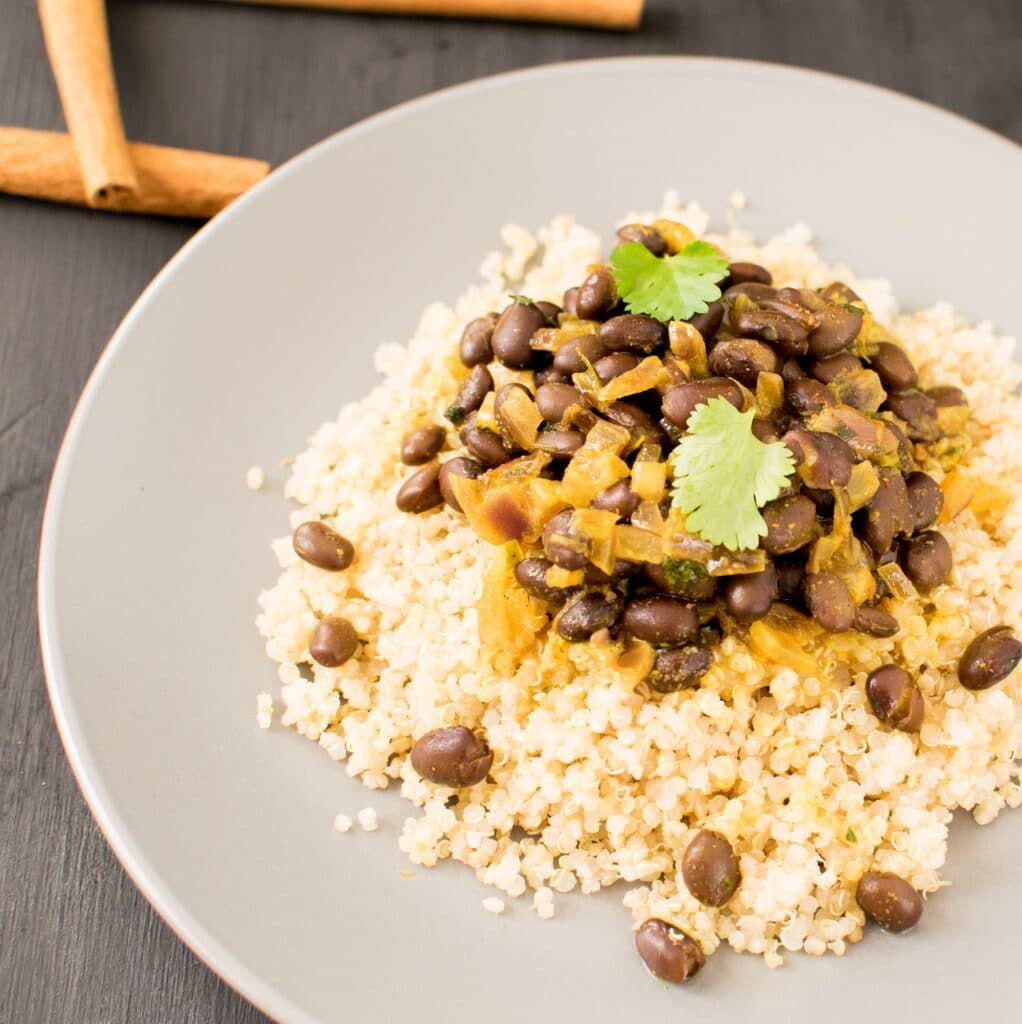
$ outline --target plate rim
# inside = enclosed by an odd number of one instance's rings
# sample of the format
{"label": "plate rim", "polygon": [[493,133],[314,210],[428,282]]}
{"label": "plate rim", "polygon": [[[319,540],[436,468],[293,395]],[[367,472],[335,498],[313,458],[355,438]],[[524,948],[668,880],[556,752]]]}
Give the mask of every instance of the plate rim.
{"label": "plate rim", "polygon": [[98,397],[111,366],[155,296],[182,263],[261,198],[265,190],[318,158],[321,152],[426,109],[457,100],[460,95],[513,86],[518,79],[555,78],[596,71],[618,73],[666,65],[706,68],[710,73],[736,70],[756,76],[781,76],[822,83],[830,89],[871,94],[876,101],[971,132],[1009,159],[1022,157],[1022,145],[962,115],[888,87],[805,66],[729,57],[653,54],[558,61],[470,79],[400,102],[343,128],[299,152],[271,171],[266,178],[197,230],[153,277],[127,311],[101,352],[77,399],[55,459],[41,523],[36,591],[38,635],[47,694],[63,749],[76,783],[101,834],[127,876],[177,938],[220,979],[260,1011],[287,1024],[318,1024],[312,1017],[249,968],[186,909],[140,848],[96,773],[91,754],[70,706],[71,684],[59,645],[54,601],[57,524],[63,508],[67,482],[88,413]]}

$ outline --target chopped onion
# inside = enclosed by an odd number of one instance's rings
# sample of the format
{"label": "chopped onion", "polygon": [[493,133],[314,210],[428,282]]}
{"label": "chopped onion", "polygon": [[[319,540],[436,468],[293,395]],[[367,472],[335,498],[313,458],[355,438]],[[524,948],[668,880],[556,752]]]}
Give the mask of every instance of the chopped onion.
{"label": "chopped onion", "polygon": [[483,539],[494,544],[501,544],[511,541],[530,543],[538,539],[547,521],[568,503],[560,496],[560,483],[534,476],[522,475],[495,481],[484,477],[473,479],[452,475],[449,481],[455,496],[473,530]]}
{"label": "chopped onion", "polygon": [[877,412],[887,396],[877,372],[861,367],[841,374],[827,386],[838,402],[867,413]]}
{"label": "chopped onion", "polygon": [[658,534],[627,524],[618,524],[614,530],[614,558],[627,561],[659,564],[664,560],[663,541]]}
{"label": "chopped onion", "polygon": [[624,397],[654,389],[668,380],[668,375],[661,360],[655,356],[647,356],[638,365],[614,378],[599,388],[596,398],[596,404],[603,408]]}
{"label": "chopped onion", "polygon": [[559,326],[555,328],[541,328],[534,332],[530,341],[530,346],[533,350],[554,352],[569,341],[575,338],[597,333],[601,325],[598,321],[578,319],[562,312],[559,316]]}
{"label": "chopped onion", "polygon": [[566,588],[581,585],[584,581],[585,574],[583,569],[570,571],[552,564],[546,571],[545,578],[548,585],[555,588]]}
{"label": "chopped onion", "polygon": [[518,447],[528,450],[534,446],[543,418],[529,394],[519,388],[512,388],[503,393],[498,419],[501,429]]}
{"label": "chopped onion", "polygon": [[651,532],[663,537],[666,525],[664,518],[661,514],[658,501],[654,500],[644,499],[639,504],[631,517],[631,524],[645,531]]}
{"label": "chopped onion", "polygon": [[820,668],[815,658],[805,650],[796,634],[766,619],[760,619],[752,623],[749,628],[749,645],[759,656],[765,660],[791,669],[803,678],[819,674]]}
{"label": "chopped onion", "polygon": [[847,405],[837,405],[823,409],[809,418],[807,425],[810,430],[831,433],[847,443],[860,458],[865,458],[882,467],[894,467],[899,465],[899,440],[882,419],[874,419]]}
{"label": "chopped onion", "polygon": [[944,498],[944,502],[939,518],[941,523],[946,524],[950,522],[963,512],[973,500],[977,489],[977,483],[961,470],[954,470],[945,476],[941,484],[941,488]]}
{"label": "chopped onion", "polygon": [[659,218],[654,220],[651,226],[658,232],[667,244],[669,251],[673,254],[679,252],[695,240],[696,236],[686,225],[680,222],[664,218]]}
{"label": "chopped onion", "polygon": [[478,607],[479,638],[484,652],[489,659],[499,654],[519,656],[532,644],[535,634],[546,626],[547,618],[542,603],[517,585],[514,574],[518,553],[518,544],[506,543],[498,548],[484,574],[482,595]]}
{"label": "chopped onion", "polygon": [[495,401],[496,393],[491,390],[484,398],[482,404],[476,414],[476,426],[480,429],[488,430],[494,433],[500,433],[500,427],[496,418],[495,411]]}
{"label": "chopped onion", "polygon": [[683,321],[671,321],[668,325],[669,344],[671,351],[683,365],[689,378],[706,378],[709,374],[705,341],[700,331],[691,324]]}
{"label": "chopped onion", "polygon": [[632,467],[631,489],[642,499],[658,502],[662,498],[666,486],[667,472],[667,463],[654,461],[642,461],[637,458]]}
{"label": "chopped onion", "polygon": [[891,562],[879,567],[877,571],[894,597],[904,601],[911,600],[917,597],[918,593],[915,587],[896,562]]}
{"label": "chopped onion", "polygon": [[595,496],[629,475],[629,467],[621,458],[610,451],[587,447],[585,444],[573,457],[566,467],[561,485],[561,494],[565,502],[578,508],[587,508]]}
{"label": "chopped onion", "polygon": [[642,680],[646,678],[652,669],[655,661],[655,649],[647,643],[636,641],[630,646],[620,651],[614,661],[613,666],[618,672],[617,683],[631,692]]}
{"label": "chopped onion", "polygon": [[782,407],[785,395],[785,387],[783,378],[779,374],[768,372],[760,372],[756,380],[756,387],[755,398],[758,411],[762,418],[769,419]]}
{"label": "chopped onion", "polygon": [[848,483],[844,488],[847,498],[849,511],[853,512],[863,507],[872,499],[879,489],[879,477],[870,461],[861,461],[853,465]]}

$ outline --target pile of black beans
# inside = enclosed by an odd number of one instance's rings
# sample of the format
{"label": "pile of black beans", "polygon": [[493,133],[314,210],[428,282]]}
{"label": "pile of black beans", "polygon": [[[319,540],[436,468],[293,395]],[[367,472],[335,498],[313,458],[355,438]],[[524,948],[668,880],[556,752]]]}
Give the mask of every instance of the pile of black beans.
{"label": "pile of black beans", "polygon": [[[437,458],[445,439],[438,424],[417,429],[403,441],[402,460],[419,468],[396,495],[399,508],[418,513],[445,503],[460,512],[450,481],[453,476],[476,478],[525,454],[503,433],[476,425],[476,413],[494,387],[493,364],[530,373],[534,385],[508,384],[495,396],[498,418],[502,391],[525,387],[545,421],[536,448],[554,456],[542,475],[558,478],[600,418],[626,427],[636,441],[661,445],[664,459],[682,436],[695,407],[718,395],[739,408],[747,408],[762,373],[778,375],[784,384],[781,405],[753,421],[759,439],[786,443],[799,466],[785,491],[762,510],[768,533],[759,544],[767,559],[763,571],[729,576],[709,576],[698,563],[642,564],[618,560],[609,573],[589,563],[577,550],[557,541],[570,527],[572,510],[559,511],[546,525],[541,542],[516,566],[517,583],[550,606],[555,630],[568,641],[585,641],[604,630],[654,644],[657,658],[647,681],[659,693],[695,685],[711,663],[710,649],[725,630],[747,627],[780,603],[811,618],[830,633],[854,630],[879,638],[896,634],[899,624],[882,606],[888,588],[880,569],[892,561],[923,595],[948,581],[954,564],[950,544],[935,527],[944,498],[938,482],[917,466],[917,458],[942,442],[942,409],[967,415],[965,395],[953,385],[921,389],[915,368],[902,348],[882,336],[857,345],[868,311],[858,295],[839,281],[817,291],[774,287],[769,271],[754,263],[730,263],[720,299],[689,321],[705,341],[709,376],[690,379],[670,353],[667,323],[624,311],[610,267],[598,266],[564,295],[563,306],[517,298],[500,313],[473,320],[464,330],[458,354],[468,371],[447,412],[464,448],[441,465]],[[840,574],[806,570],[812,542],[832,529],[835,497],[863,458],[873,458],[880,487],[852,521],[877,586],[871,598],[858,604]],[[662,385],[599,409],[590,408],[572,378],[592,367],[605,384],[651,355],[662,358],[670,379]],[[626,524],[640,502],[626,478],[596,496],[591,507],[614,512]],[[550,353],[531,344],[545,327],[582,320],[593,327]],[[629,225],[619,231],[619,241],[638,241],[659,257],[668,253],[668,241],[651,226]],[[553,587],[547,575],[552,566],[584,573],[581,585]],[[853,434],[862,429],[875,430],[888,447],[878,459]],[[1013,651],[1017,642],[1007,627],[993,642]],[[819,429],[818,416],[825,411],[832,429]]]}

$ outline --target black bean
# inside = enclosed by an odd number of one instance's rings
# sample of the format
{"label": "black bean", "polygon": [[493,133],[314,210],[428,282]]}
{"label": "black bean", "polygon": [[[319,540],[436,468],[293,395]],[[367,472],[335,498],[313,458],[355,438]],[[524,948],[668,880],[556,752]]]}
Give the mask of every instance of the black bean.
{"label": "black bean", "polygon": [[818,513],[821,517],[828,518],[832,515],[835,502],[833,492],[829,490],[821,490],[810,488],[803,486],[801,493],[810,499],[816,507]]}
{"label": "black bean", "polygon": [[880,487],[859,517],[862,521],[860,533],[862,537],[875,554],[879,556],[891,550],[896,538],[912,531],[912,513],[905,481],[898,470],[882,468],[877,471]]}
{"label": "black bean", "polygon": [[905,669],[895,665],[883,665],[869,674],[866,681],[865,690],[874,714],[882,723],[904,732],[918,732],[923,722],[925,705],[921,690]]}
{"label": "black bean", "polygon": [[907,474],[915,465],[914,459],[913,446],[906,433],[893,419],[884,418],[884,426],[896,437],[898,444],[899,471],[903,474]]}
{"label": "black bean", "polygon": [[918,380],[916,369],[902,348],[890,342],[880,341],[875,344],[873,353],[870,359],[870,368],[877,373],[885,390],[889,392],[904,391],[916,387]]}
{"label": "black bean", "polygon": [[967,406],[968,402],[964,393],[960,388],[953,386],[938,386],[926,389],[925,394],[940,408]]}
{"label": "black bean", "polygon": [[847,285],[842,282],[833,282],[821,290],[820,297],[826,301],[835,303],[846,304],[862,301],[860,297]]}
{"label": "black bean", "polygon": [[667,445],[668,439],[664,431],[643,408],[633,403],[618,400],[604,410],[604,415],[610,422],[626,428],[632,436],[634,442],[659,444],[662,448]]}
{"label": "black bean", "polygon": [[562,604],[569,595],[570,589],[553,587],[547,582],[546,573],[554,565],[550,560],[540,557],[532,557],[520,561],[515,567],[515,576],[519,585],[530,594],[539,599],[555,605]]}
{"label": "black bean", "polygon": [[501,313],[494,328],[491,342],[494,355],[503,365],[516,369],[528,368],[534,360],[534,354],[530,342],[534,332],[546,325],[546,319],[542,311],[532,302],[515,300]]}
{"label": "black bean", "polygon": [[935,522],[943,507],[943,493],[938,483],[927,474],[921,471],[914,471],[905,480],[914,531],[922,530]]}
{"label": "black bean", "polygon": [[629,351],[647,354],[667,343],[667,328],[660,322],[648,316],[635,314],[623,314],[606,321],[600,328],[599,337],[608,351]]}
{"label": "black bean", "polygon": [[958,674],[961,684],[971,690],[984,690],[1000,682],[1013,672],[1022,660],[1022,643],[1018,640],[1012,627],[1003,624],[987,630],[972,640],[959,660]]}
{"label": "black bean", "polygon": [[618,302],[618,294],[615,280],[609,268],[600,267],[590,273],[579,287],[575,301],[576,315],[582,319],[601,320],[608,316]]}
{"label": "black bean", "polygon": [[743,402],[743,393],[734,381],[724,378],[709,378],[703,380],[691,381],[673,386],[664,395],[662,409],[664,417],[676,426],[685,429],[691,414],[697,406],[705,403],[715,397],[723,397],[737,409],[741,409]]}
{"label": "black bean", "polygon": [[685,597],[691,601],[711,601],[715,597],[717,589],[717,580],[706,573],[702,568],[692,569],[698,563],[687,563],[690,571],[683,574],[666,572],[662,565],[645,564],[643,571],[646,578],[660,591]]}
{"label": "black bean", "polygon": [[479,365],[484,365],[492,361],[493,355],[491,342],[493,331],[497,318],[497,314],[490,314],[473,320],[467,324],[462,334],[459,346],[459,353],[462,363],[469,368]]}
{"label": "black bean", "polygon": [[777,432],[773,424],[769,421],[757,417],[752,421],[751,428],[752,434],[759,440],[766,444],[773,443],[779,440]]}
{"label": "black bean", "polygon": [[739,863],[731,844],[724,836],[712,830],[702,829],[687,846],[682,859],[682,877],[690,893],[703,904],[715,907],[722,907],[733,897],[741,882]]}
{"label": "black bean", "polygon": [[661,919],[651,918],[643,922],[635,934],[636,947],[643,962],[654,976],[670,983],[682,983],[695,976],[705,963],[705,957],[699,945],[690,936]]}
{"label": "black bean", "polygon": [[937,440],[941,435],[936,413],[937,407],[933,399],[919,390],[907,390],[888,394],[883,407],[905,422],[909,440],[927,443]]}
{"label": "black bean", "polygon": [[814,537],[815,529],[816,506],[809,498],[799,494],[773,501],[763,508],[762,514],[767,526],[768,534],[761,542],[761,546],[768,554],[775,555],[790,553],[808,544]]}
{"label": "black bean", "polygon": [[570,377],[556,369],[552,365],[543,369],[535,371],[534,376],[537,388],[546,383],[557,384],[571,384]]}
{"label": "black bean", "polygon": [[728,276],[722,284],[722,288],[726,289],[741,284],[755,283],[767,285],[772,285],[772,276],[767,269],[757,264],[749,262],[731,262],[729,266]]}
{"label": "black bean", "polygon": [[588,560],[580,545],[575,544],[565,538],[570,537],[573,518],[572,509],[565,509],[552,517],[545,525],[542,537],[543,548],[547,556],[556,564],[562,568],[571,571],[583,568]]}
{"label": "black bean", "polygon": [[946,582],[950,575],[953,565],[953,555],[950,545],[944,536],[937,531],[926,530],[903,542],[898,560],[906,574],[919,590],[926,592]]}
{"label": "black bean", "polygon": [[544,315],[547,326],[557,326],[559,315],[563,312],[562,307],[552,302],[544,300],[539,300],[535,302],[537,309]]}
{"label": "black bean", "polygon": [[851,448],[837,436],[823,432],[812,432],[798,427],[787,432],[782,440],[792,453],[796,463],[799,477],[807,487],[822,490],[845,486],[849,481],[855,458]]}
{"label": "black bean", "polygon": [[810,363],[808,369],[811,376],[817,380],[829,384],[843,374],[861,369],[863,365],[858,357],[849,353],[840,353],[826,358],[817,359]]}
{"label": "black bean", "polygon": [[559,423],[567,411],[573,406],[582,406],[582,396],[577,388],[569,384],[544,384],[536,390],[536,405],[542,417],[550,423]]}
{"label": "black bean", "polygon": [[863,316],[861,312],[841,305],[828,305],[816,313],[819,324],[808,336],[808,353],[818,359],[833,356],[850,345],[862,328]]}
{"label": "black bean", "polygon": [[494,387],[494,382],[492,376],[486,366],[478,365],[473,367],[461,383],[453,402],[446,412],[446,416],[456,427],[461,425],[468,414],[479,409],[486,396]]}
{"label": "black bean", "polygon": [[657,230],[642,224],[627,224],[618,229],[616,235],[620,244],[632,242],[643,245],[654,255],[659,257],[664,255],[668,249],[667,243]]}
{"label": "black bean", "polygon": [[434,730],[419,738],[412,747],[410,758],[412,766],[419,775],[436,784],[454,788],[470,787],[484,780],[491,767],[493,760],[493,753],[486,741],[465,726],[458,725]]}
{"label": "black bean", "polygon": [[533,446],[534,450],[548,454],[555,460],[564,461],[568,460],[584,445],[585,435],[580,431],[572,429],[553,429],[540,431]]}
{"label": "black bean", "polygon": [[420,514],[442,504],[444,500],[439,484],[440,463],[433,463],[422,468],[405,480],[396,495],[396,504],[399,510],[410,513]]}
{"label": "black bean", "polygon": [[322,521],[309,521],[298,525],[293,534],[293,549],[306,562],[318,568],[328,571],[339,571],[347,568],[354,559],[354,548],[350,542]]}
{"label": "black bean", "polygon": [[446,432],[443,427],[436,425],[429,425],[410,431],[403,439],[401,449],[401,461],[407,465],[421,465],[428,462],[438,454],[443,447],[446,439]]}
{"label": "black bean", "polygon": [[665,595],[648,595],[632,599],[625,608],[623,618],[624,627],[637,639],[655,645],[676,645],[692,639],[699,634],[699,615],[693,605],[679,598]]}
{"label": "black bean", "polygon": [[604,587],[620,583],[634,576],[641,571],[642,565],[633,562],[616,559],[609,574],[589,562],[584,568],[584,583],[589,586]]}
{"label": "black bean", "polygon": [[735,307],[738,296],[743,295],[756,302],[777,298],[777,290],[765,283],[754,281],[745,282],[729,285],[726,280],[720,283],[723,291],[722,300],[725,310],[725,316],[729,315]]}
{"label": "black bean", "polygon": [[713,339],[722,322],[724,314],[724,305],[719,301],[714,301],[708,304],[706,312],[691,317],[687,322],[697,329],[708,344]]}
{"label": "black bean", "polygon": [[876,606],[863,606],[856,609],[855,619],[853,628],[868,635],[885,638],[895,635],[899,630],[899,624],[895,618]]}
{"label": "black bean", "polygon": [[775,297],[765,299],[760,302],[761,307],[774,311],[798,323],[807,333],[815,329],[819,323],[818,317],[809,306],[801,293],[795,289],[785,288],[777,291]]}
{"label": "black bean", "polygon": [[712,653],[700,644],[685,644],[680,646],[660,649],[656,654],[653,667],[646,681],[654,691],[668,693],[695,686],[700,678],[708,669],[712,663]]}
{"label": "black bean", "polygon": [[756,338],[769,343],[779,352],[788,356],[802,356],[808,351],[808,330],[796,320],[776,310],[767,308],[754,309],[742,311],[735,321],[735,328],[739,334]]}
{"label": "black bean", "polygon": [[788,358],[782,364],[780,372],[783,381],[788,384],[806,379],[806,374],[798,360],[794,358]]}
{"label": "black bean", "polygon": [[594,366],[595,370],[601,381],[605,383],[636,367],[639,363],[639,358],[631,352],[613,352],[600,359]]}
{"label": "black bean", "polygon": [[586,590],[570,598],[554,620],[554,627],[557,633],[565,639],[574,642],[588,640],[593,634],[602,629],[608,629],[614,625],[621,612],[621,600],[618,595],[600,590]]}
{"label": "black bean", "polygon": [[599,338],[597,333],[575,336],[561,345],[554,354],[553,368],[569,377],[574,374],[583,372],[587,369],[586,360],[590,364],[594,364],[607,353],[607,347]]}
{"label": "black bean", "polygon": [[478,478],[483,473],[483,466],[473,458],[461,456],[450,459],[441,466],[438,480],[441,492],[445,501],[454,511],[459,512],[463,511],[454,494],[451,482],[452,477],[457,476],[472,479]]}
{"label": "black bean", "polygon": [[733,378],[751,388],[755,388],[757,378],[761,372],[777,372],[780,366],[780,360],[776,352],[769,346],[755,339],[737,338],[717,342],[709,353],[709,368],[716,376]]}
{"label": "black bean", "polygon": [[358,639],[354,628],[348,620],[338,616],[325,616],[317,624],[310,639],[309,648],[311,657],[318,663],[327,667],[338,667],[346,662],[354,655],[358,645]]}
{"label": "black bean", "polygon": [[806,574],[805,593],[808,606],[813,616],[820,625],[830,632],[841,632],[851,629],[855,620],[856,606],[846,584],[833,572],[823,572]]}
{"label": "black bean", "polygon": [[744,574],[727,577],[723,584],[723,599],[728,612],[740,623],[748,624],[766,615],[778,594],[778,573],[772,564],[768,564],[765,570],[755,573]]}
{"label": "black bean", "polygon": [[923,912],[923,902],[918,892],[904,879],[892,873],[867,872],[860,878],[856,890],[856,901],[868,917],[887,931],[898,933],[909,930],[917,924]]}
{"label": "black bean", "polygon": [[514,457],[515,451],[506,444],[499,434],[489,430],[478,428],[474,424],[463,428],[460,434],[461,439],[471,454],[487,468],[492,468],[508,461]]}
{"label": "black bean", "polygon": [[773,564],[777,574],[777,598],[787,603],[801,603],[803,596],[805,569],[802,563],[795,561],[778,561]]}
{"label": "black bean", "polygon": [[594,509],[613,512],[623,519],[628,518],[638,506],[640,499],[631,488],[629,483],[626,479],[620,481],[596,495],[591,504]]}
{"label": "black bean", "polygon": [[575,286],[566,290],[563,297],[562,302],[565,312],[572,316],[578,316],[577,302],[579,290],[579,287]]}
{"label": "black bean", "polygon": [[837,404],[836,398],[826,385],[816,380],[806,378],[794,380],[786,384],[785,393],[785,400],[786,406],[790,412],[799,417],[808,417],[821,411],[825,408]]}

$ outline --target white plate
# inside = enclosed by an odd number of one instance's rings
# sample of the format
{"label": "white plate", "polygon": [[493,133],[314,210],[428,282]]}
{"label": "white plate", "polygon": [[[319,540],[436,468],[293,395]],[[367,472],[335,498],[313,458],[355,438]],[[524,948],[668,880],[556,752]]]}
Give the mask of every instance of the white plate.
{"label": "white plate", "polygon": [[[564,210],[604,230],[627,209],[652,205],[671,186],[721,212],[732,189],[745,189],[753,203],[743,220],[762,235],[803,219],[815,227],[824,256],[891,279],[906,306],[950,299],[967,315],[1017,333],[1021,327],[1017,277],[1022,156],[1011,143],[932,107],[846,80],[766,65],[670,57],[561,65],[490,79],[419,100],[345,131],[296,159],[203,230],[164,270],[126,318],[92,376],[67,433],[47,506],[40,567],[40,630],[54,710],[73,768],[101,828],[132,878],[194,951],[257,1005],[284,1021],[584,1020],[589,1024],[648,1018],[786,1024],[916,1019],[939,1024],[1012,1011],[1022,893],[1016,877],[1022,815],[1005,815],[991,828],[957,825],[946,875],[956,885],[930,901],[923,924],[908,938],[872,934],[843,960],[794,957],[782,972],[722,948],[694,985],[669,991],[639,969],[620,892],[561,900],[559,918],[544,924],[523,904],[497,920],[479,908],[484,891],[467,869],[451,864],[407,878],[395,837],[409,809],[395,793],[369,793],[313,745],[278,727],[264,735],[254,725],[254,694],[276,684],[253,624],[256,594],[276,577],[267,540],[287,530],[279,486],[254,496],[242,484],[250,463],[272,467],[301,448],[308,432],[371,384],[370,353],[378,343],[407,337],[425,302],[459,295],[506,220],[533,226]],[[381,813],[379,833],[338,836],[330,828],[333,815],[371,805]]]}

